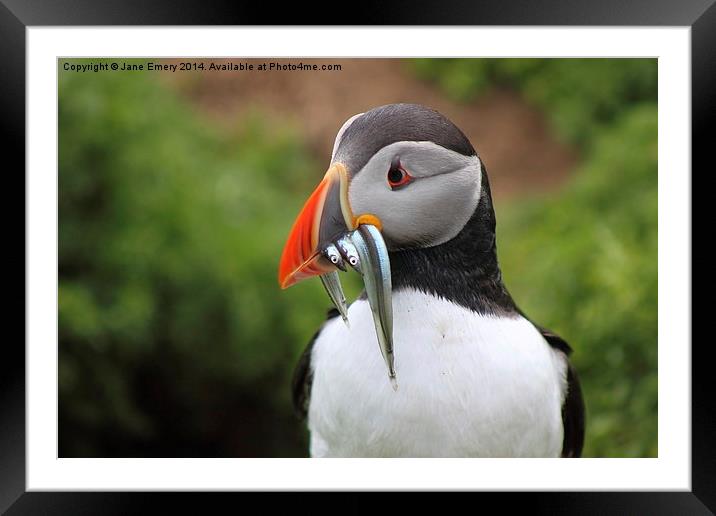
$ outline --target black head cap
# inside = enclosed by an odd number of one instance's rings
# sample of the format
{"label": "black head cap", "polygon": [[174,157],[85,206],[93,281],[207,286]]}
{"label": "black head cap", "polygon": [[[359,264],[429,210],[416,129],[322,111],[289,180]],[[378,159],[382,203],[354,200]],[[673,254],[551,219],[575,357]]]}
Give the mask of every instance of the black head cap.
{"label": "black head cap", "polygon": [[349,165],[350,172],[355,173],[362,168],[374,154],[384,147],[393,143],[403,141],[429,141],[448,149],[467,156],[475,156],[476,152],[467,138],[457,126],[439,112],[418,104],[399,103],[386,105],[374,108],[355,119],[342,135],[334,159]]}

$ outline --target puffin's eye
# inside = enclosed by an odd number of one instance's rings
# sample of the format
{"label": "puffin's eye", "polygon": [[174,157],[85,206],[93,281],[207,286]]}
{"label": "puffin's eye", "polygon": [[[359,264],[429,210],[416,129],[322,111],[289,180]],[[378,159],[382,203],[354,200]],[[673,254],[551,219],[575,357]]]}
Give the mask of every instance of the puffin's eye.
{"label": "puffin's eye", "polygon": [[387,176],[389,186],[394,190],[403,187],[412,181],[412,177],[401,165],[399,159],[395,158],[393,161]]}

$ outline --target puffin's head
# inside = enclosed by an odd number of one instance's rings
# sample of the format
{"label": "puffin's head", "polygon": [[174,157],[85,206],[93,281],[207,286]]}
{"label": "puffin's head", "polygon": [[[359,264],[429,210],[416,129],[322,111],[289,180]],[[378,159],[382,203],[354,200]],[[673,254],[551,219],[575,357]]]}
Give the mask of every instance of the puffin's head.
{"label": "puffin's head", "polygon": [[294,224],[283,252],[279,270],[279,281],[283,289],[303,279],[333,271],[337,268],[320,251],[344,234],[368,223],[380,229],[388,251],[437,246],[450,240],[458,234],[474,213],[480,197],[482,172],[480,160],[466,136],[448,119],[434,110],[415,104],[392,104],[379,107],[352,117],[343,124],[336,137],[330,166],[324,178],[310,197]]}

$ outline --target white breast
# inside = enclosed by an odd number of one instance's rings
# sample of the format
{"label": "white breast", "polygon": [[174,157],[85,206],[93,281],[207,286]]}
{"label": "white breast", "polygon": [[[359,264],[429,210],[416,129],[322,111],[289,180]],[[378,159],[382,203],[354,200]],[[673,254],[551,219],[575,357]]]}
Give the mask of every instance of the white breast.
{"label": "white breast", "polygon": [[315,343],[312,358],[314,375],[309,412],[312,456],[365,457],[510,457],[521,456],[556,457],[560,454],[563,434],[561,412],[566,385],[566,362],[564,356],[550,347],[532,324],[520,316],[512,318],[483,316],[444,300],[412,290],[402,290],[393,294],[394,341],[398,390],[392,390],[377,342],[368,301],[356,301],[349,308],[350,329],[338,317],[328,321]]}

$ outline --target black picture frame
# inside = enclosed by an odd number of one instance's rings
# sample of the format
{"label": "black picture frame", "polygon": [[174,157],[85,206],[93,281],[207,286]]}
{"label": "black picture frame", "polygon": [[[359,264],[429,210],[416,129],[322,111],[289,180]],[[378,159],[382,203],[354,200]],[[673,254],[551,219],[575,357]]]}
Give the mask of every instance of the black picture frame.
{"label": "black picture frame", "polygon": [[[692,119],[692,167],[704,162],[713,144],[707,130],[716,112],[716,6],[713,0],[650,1],[588,0],[504,1],[497,2],[457,2],[451,5],[439,2],[410,6],[398,3],[362,6],[351,13],[350,25],[440,25],[691,26]],[[31,26],[152,25],[177,25],[318,24],[320,19],[304,3],[252,5],[245,3],[221,1],[211,3],[189,0],[122,1],[62,0],[0,0],[0,84],[1,94],[0,141],[6,178],[20,179],[21,174],[11,172],[25,168],[25,102],[26,29]],[[531,512],[597,514],[712,514],[716,509],[716,407],[708,386],[711,366],[707,356],[710,339],[692,347],[692,490],[688,492],[477,493],[473,495],[499,503],[502,509],[527,509]],[[186,512],[197,508],[206,513],[207,494],[189,501],[188,495],[107,493],[26,492],[25,407],[25,350],[18,339],[5,338],[0,376],[0,512],[11,514],[132,514],[148,507],[147,496],[160,503],[167,514],[175,506]],[[340,511],[374,506],[353,493]],[[322,503],[314,496],[314,501],[299,503],[306,508],[318,509]],[[222,494],[217,497],[223,502],[235,494]],[[10,157],[16,157],[14,168],[7,165]],[[24,174],[20,188],[25,199]],[[282,495],[271,500],[285,501]],[[391,506],[382,501],[383,509]],[[668,345],[690,345],[685,342]]]}

